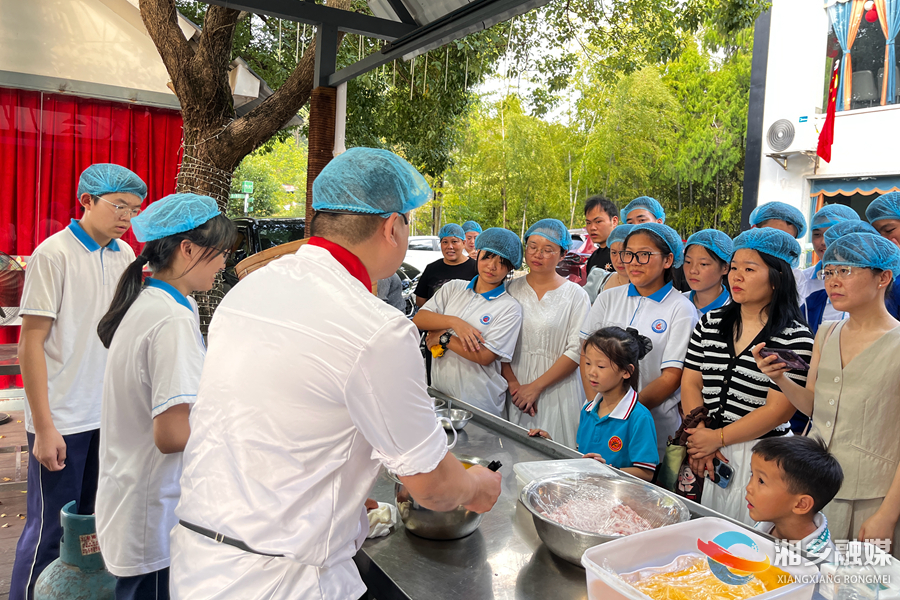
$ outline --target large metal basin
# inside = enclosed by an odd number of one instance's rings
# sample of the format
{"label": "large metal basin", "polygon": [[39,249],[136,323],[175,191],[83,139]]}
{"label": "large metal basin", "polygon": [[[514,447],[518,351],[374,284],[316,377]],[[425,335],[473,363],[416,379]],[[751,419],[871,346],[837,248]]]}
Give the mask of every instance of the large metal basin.
{"label": "large metal basin", "polygon": [[[461,506],[453,510],[445,512],[434,511],[421,506],[409,493],[399,479],[391,475],[395,483],[395,502],[402,520],[408,530],[419,537],[435,540],[451,540],[465,537],[473,533],[481,523],[483,515],[468,510]],[[478,457],[463,455],[455,455],[463,464],[488,466],[489,461]]]}
{"label": "large metal basin", "polygon": [[690,519],[689,509],[677,496],[650,484],[582,472],[578,473],[557,474],[534,480],[523,488],[519,500],[532,515],[537,533],[546,546],[556,555],[580,567],[582,554],[589,548],[623,536],[619,535],[603,535],[566,526],[550,519],[546,510],[557,507],[570,500],[579,488],[586,487],[596,488],[604,498],[615,499],[629,507],[655,527],[683,522]]}

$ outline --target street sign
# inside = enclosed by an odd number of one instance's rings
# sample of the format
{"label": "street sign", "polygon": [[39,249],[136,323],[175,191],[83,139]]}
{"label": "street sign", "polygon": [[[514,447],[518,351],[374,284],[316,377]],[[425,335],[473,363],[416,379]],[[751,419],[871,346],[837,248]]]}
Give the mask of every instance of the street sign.
{"label": "street sign", "polygon": [[254,191],[254,181],[242,181],[241,193],[246,194],[252,194]]}

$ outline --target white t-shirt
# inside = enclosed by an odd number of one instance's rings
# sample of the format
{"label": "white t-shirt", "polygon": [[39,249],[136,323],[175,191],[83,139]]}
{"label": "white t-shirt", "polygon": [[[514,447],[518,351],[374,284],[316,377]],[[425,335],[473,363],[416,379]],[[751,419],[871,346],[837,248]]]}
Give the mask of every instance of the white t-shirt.
{"label": "white t-shirt", "polygon": [[[598,329],[609,326],[637,329],[640,334],[649,338],[653,345],[652,350],[639,363],[639,393],[649,383],[657,379],[665,368],[682,368],[691,334],[698,320],[697,310],[688,298],[673,288],[672,283],[667,283],[664,287],[648,297],[641,296],[633,284],[610,289],[600,293],[585,321],[581,334],[583,340]],[[657,431],[657,444],[661,463],[664,456],[668,437],[674,435],[681,422],[678,407],[680,400],[680,387],[667,399],[651,411]]]}
{"label": "white t-shirt", "polygon": [[[294,255],[285,256],[248,275],[227,294],[215,313],[209,330],[209,345],[197,399],[190,416],[191,435],[184,453],[181,499],[175,511],[180,519],[240,540],[258,552],[282,555],[286,558],[268,559],[221,545],[179,526],[172,532],[172,597],[205,597],[211,585],[223,590],[239,578],[270,600],[285,598],[357,598],[366,590],[352,561],[369,528],[363,504],[383,465],[402,476],[432,472],[447,453],[447,436],[437,421],[428,395],[417,330],[405,316],[376,297],[324,248],[306,244]],[[291,572],[290,580],[304,582],[302,588],[279,589],[281,577],[274,563]],[[216,572],[215,581],[193,576],[198,572]],[[251,562],[250,572],[240,569]]]}
{"label": "white t-shirt", "polygon": [[97,533],[107,568],[117,577],[132,577],[169,567],[169,532],[177,523],[174,511],[180,492],[182,453],[162,454],[154,444],[153,419],[177,404],[193,403],[197,393],[205,352],[196,304],[166,283],[148,278],[147,284],[124,317],[113,338],[104,379],[100,447],[100,474],[96,505]]}
{"label": "white t-shirt", "polygon": [[477,277],[470,281],[453,280],[445,284],[421,309],[444,315],[450,315],[460,318],[482,333],[486,347],[499,358],[485,367],[448,350],[443,356],[432,360],[432,386],[451,397],[464,401],[493,414],[501,416],[505,407],[507,380],[501,375],[500,362],[511,362],[522,322],[522,311],[518,302],[506,292],[504,284],[484,294],[478,294],[473,290]]}
{"label": "white t-shirt", "polygon": [[[121,275],[136,256],[130,246],[117,239],[102,248],[84,231],[75,219],[66,228],[50,237],[36,248],[27,264],[20,314],[54,318],[44,346],[48,378],[48,401],[54,425],[62,436],[98,429],[100,421],[103,375],[108,354],[97,334],[97,325],[108,309]],[[28,432],[35,433],[30,406],[25,402],[25,427]]]}

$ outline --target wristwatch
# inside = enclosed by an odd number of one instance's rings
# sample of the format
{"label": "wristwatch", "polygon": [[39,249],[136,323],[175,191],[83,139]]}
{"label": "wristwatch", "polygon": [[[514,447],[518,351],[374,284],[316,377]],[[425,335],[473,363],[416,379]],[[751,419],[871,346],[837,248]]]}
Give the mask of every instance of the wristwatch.
{"label": "wristwatch", "polygon": [[439,342],[442,349],[445,352],[452,336],[449,332],[444,332],[439,338]]}

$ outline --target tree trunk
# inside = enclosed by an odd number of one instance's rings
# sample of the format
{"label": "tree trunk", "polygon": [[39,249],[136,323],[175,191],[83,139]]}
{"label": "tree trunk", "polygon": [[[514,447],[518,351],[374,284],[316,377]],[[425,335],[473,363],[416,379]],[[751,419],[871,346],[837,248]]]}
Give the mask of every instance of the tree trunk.
{"label": "tree trunk", "polygon": [[682,203],[681,190],[680,179],[677,183],[677,197],[678,211],[681,212],[682,208]]}
{"label": "tree trunk", "polygon": [[719,215],[718,211],[719,211],[720,185],[720,180],[718,172],[716,176],[715,200],[714,223],[714,228],[718,230]]}
{"label": "tree trunk", "polygon": [[503,228],[508,228],[507,209],[507,202],[506,187],[505,182],[501,187],[502,213],[502,218]]}
{"label": "tree trunk", "polygon": [[433,216],[432,229],[432,235],[438,235],[441,227],[442,215],[442,205],[444,181],[443,174],[435,178],[435,184],[434,189],[435,195],[432,212]]}
{"label": "tree trunk", "polygon": [[[281,87],[248,114],[237,119],[228,78],[235,28],[242,12],[214,5],[208,7],[199,41],[195,45],[188,41],[178,25],[175,0],[140,0],[139,4],[142,20],[163,61],[171,80],[171,85],[180,102],[183,121],[183,158],[177,181],[177,191],[198,193],[213,197],[224,213],[227,206],[233,172],[243,158],[267,140],[295,115],[309,100],[313,85],[315,42],[311,43],[297,66]],[[210,293],[197,296],[201,314],[201,325],[204,331],[222,295],[222,282],[218,279],[215,287]],[[351,0],[331,0],[328,6],[345,10],[351,9]]]}

